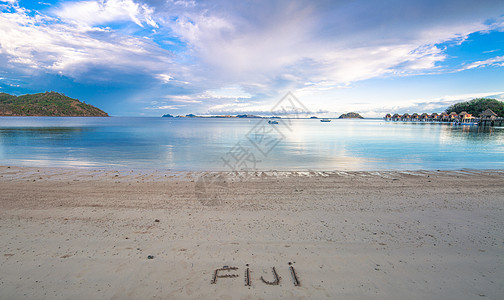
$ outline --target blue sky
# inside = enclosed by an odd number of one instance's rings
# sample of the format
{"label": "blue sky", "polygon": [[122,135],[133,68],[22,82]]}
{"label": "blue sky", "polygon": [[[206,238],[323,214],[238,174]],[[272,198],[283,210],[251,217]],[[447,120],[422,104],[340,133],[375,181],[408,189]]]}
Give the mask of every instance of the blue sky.
{"label": "blue sky", "polygon": [[165,114],[236,114],[246,112],[265,114],[290,90],[309,109],[321,116],[336,116],[347,111],[356,111],[367,117],[377,117],[389,112],[440,112],[453,103],[479,97],[491,97],[504,100],[504,0],[403,1],[347,1],[271,1],[103,0],[66,1],[58,0],[10,0],[0,2],[0,91],[17,95],[54,90],[95,105],[115,116],[159,116]]}

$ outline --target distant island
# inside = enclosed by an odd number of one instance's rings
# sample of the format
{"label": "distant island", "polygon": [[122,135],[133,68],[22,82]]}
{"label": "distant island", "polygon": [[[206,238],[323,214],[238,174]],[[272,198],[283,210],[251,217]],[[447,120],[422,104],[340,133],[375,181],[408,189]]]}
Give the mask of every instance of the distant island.
{"label": "distant island", "polygon": [[360,114],[353,112],[348,112],[350,113],[343,114],[339,116],[339,119],[364,119]]}
{"label": "distant island", "polygon": [[44,92],[46,93],[28,94],[20,96],[16,96],[5,93],[0,93],[0,116],[67,116],[90,117],[108,117],[107,113],[93,106],[56,92]]}
{"label": "distant island", "polygon": [[250,114],[245,114],[241,115],[237,115],[236,117],[239,118],[260,118],[262,117]]}
{"label": "distant island", "polygon": [[237,116],[231,115],[223,115],[203,116],[199,116],[194,114],[180,115],[176,116],[176,117],[170,114],[166,114],[161,117],[166,117],[185,118],[262,118],[262,117],[250,114],[236,115]]}

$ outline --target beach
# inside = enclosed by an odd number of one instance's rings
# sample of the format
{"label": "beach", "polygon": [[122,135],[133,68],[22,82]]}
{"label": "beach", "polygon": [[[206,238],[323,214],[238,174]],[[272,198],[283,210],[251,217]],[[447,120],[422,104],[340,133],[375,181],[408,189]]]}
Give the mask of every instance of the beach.
{"label": "beach", "polygon": [[[336,299],[503,299],[504,292],[504,170],[340,172],[295,171],[241,172],[181,172],[157,170],[100,170],[69,168],[44,168],[1,166],[0,174],[0,299]],[[276,284],[273,268],[279,277]]]}

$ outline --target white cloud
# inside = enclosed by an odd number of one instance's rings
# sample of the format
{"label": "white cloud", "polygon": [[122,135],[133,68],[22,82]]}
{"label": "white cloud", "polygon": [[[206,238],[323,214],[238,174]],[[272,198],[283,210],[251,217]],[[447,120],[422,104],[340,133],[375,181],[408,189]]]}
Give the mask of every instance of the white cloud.
{"label": "white cloud", "polygon": [[172,110],[179,109],[185,105],[162,105],[160,106],[144,107],[144,109],[151,110],[168,110],[166,109]]}
{"label": "white cloud", "polygon": [[318,82],[325,81],[333,82],[334,85],[340,85],[390,74],[412,74],[424,70],[433,70],[436,66],[436,62],[442,61],[445,57],[437,47],[430,45],[425,46],[420,44],[412,43],[408,44],[375,46],[344,49],[339,49],[335,51],[319,51],[318,55],[313,57],[316,67],[311,71],[310,78]]}
{"label": "white cloud", "polygon": [[477,61],[467,65],[461,68],[460,71],[464,70],[468,70],[481,67],[494,66],[503,66],[504,58],[504,56],[498,56],[493,58],[482,61]]}
{"label": "white cloud", "polygon": [[502,50],[500,49],[496,49],[492,50],[485,51],[481,52],[487,54],[488,53],[492,53],[497,52]]}
{"label": "white cloud", "polygon": [[282,71],[282,68],[296,63],[299,58],[303,56],[304,49],[298,47],[305,41],[309,42],[309,28],[308,24],[300,24],[308,27],[298,26],[294,28],[296,22],[305,23],[301,20],[307,14],[300,11],[289,14],[288,10],[279,16],[275,16],[274,23],[269,22],[271,26],[262,27],[232,15],[226,16],[220,16],[214,12],[205,12],[189,13],[177,19],[172,25],[173,31],[189,44],[192,52],[202,64],[207,66],[204,71],[210,71],[213,75],[235,79],[245,78],[249,81],[252,76],[259,76],[263,73]]}
{"label": "white cloud", "polygon": [[164,83],[167,83],[174,79],[173,78],[171,75],[167,74],[158,74],[157,77],[159,79]]}
{"label": "white cloud", "polygon": [[[503,0],[480,0],[476,6],[471,0],[449,0],[440,5],[420,0],[356,1],[335,0],[307,1],[260,1],[254,2],[223,0],[207,1],[175,0],[86,0],[82,1],[60,1],[60,5],[47,10],[50,16],[24,10],[15,5],[17,1],[8,1],[15,9],[0,14],[0,59],[24,70],[38,70],[78,78],[82,73],[97,67],[105,69],[110,78],[125,73],[140,73],[149,75],[161,86],[159,94],[154,96],[173,94],[167,101],[191,104],[201,104],[201,108],[244,109],[244,103],[235,103],[236,98],[248,99],[250,107],[269,107],[268,100],[278,100],[286,90],[296,91],[296,95],[307,99],[320,98],[320,109],[330,102],[338,102],[323,95],[353,89],[359,81],[374,78],[447,72],[442,65],[447,56],[441,43],[463,44],[471,33],[503,29],[504,18],[497,16],[504,8]],[[490,60],[480,61],[465,65],[465,69],[504,64],[501,56]]]}
{"label": "white cloud", "polygon": [[244,85],[250,81],[263,85],[267,88],[249,89],[250,94],[284,88],[297,89],[307,81],[320,82],[330,82],[335,86],[347,85],[353,82],[382,76],[423,74],[437,70],[446,58],[444,50],[435,45],[445,42],[462,43],[471,33],[487,30],[496,26],[486,22],[500,5],[495,1],[489,0],[474,8],[466,3],[453,4],[452,10],[439,10],[421,1],[408,2],[410,9],[406,11],[395,1],[374,3],[362,2],[355,5],[347,5],[345,1],[319,2],[287,2],[277,1],[258,3],[252,5],[219,1],[208,4],[199,2],[191,9],[178,12],[177,17],[165,23],[179,38],[186,42],[189,50],[186,54],[191,56],[199,63],[193,71],[194,75],[214,79],[210,82],[225,85]]}
{"label": "white cloud", "polygon": [[117,21],[131,21],[135,23],[140,27],[144,27],[143,22],[153,27],[159,27],[152,17],[153,11],[149,6],[136,3],[132,0],[94,0],[92,1],[81,1],[64,3],[58,8],[54,10],[54,14],[65,21],[86,26],[91,26],[101,25]]}
{"label": "white cloud", "polygon": [[463,94],[451,95],[447,95],[434,100],[440,100],[444,101],[453,102],[467,101],[476,98],[493,98],[502,99],[504,96],[504,91],[499,91],[501,92],[495,92],[473,93]]}
{"label": "white cloud", "polygon": [[11,66],[22,65],[25,70],[34,69],[52,73],[57,73],[67,76],[77,78],[81,74],[95,68],[114,70],[120,70],[124,72],[149,72],[165,70],[170,66],[169,56],[155,45],[143,39],[130,36],[120,35],[111,31],[79,27],[57,22],[53,19],[40,15],[31,16],[25,9],[17,8],[14,13],[0,13],[0,53]]}
{"label": "white cloud", "polygon": [[354,105],[350,105],[344,108],[357,110],[362,113],[363,116],[368,117],[382,117],[387,113],[421,113],[425,112],[430,113],[440,113],[453,104],[465,101],[469,101],[476,98],[492,98],[500,100],[504,100],[504,91],[499,92],[490,92],[472,93],[447,95],[430,99],[405,99],[398,103],[392,103],[385,105],[376,104]]}
{"label": "white cloud", "polygon": [[253,106],[249,103],[223,103],[225,104],[220,104],[214,105],[209,108],[209,112],[213,113],[218,112],[234,111],[235,112],[245,112],[256,108],[258,107]]}
{"label": "white cloud", "polygon": [[200,100],[195,100],[193,96],[185,95],[179,96],[181,95],[176,95],[178,96],[165,96],[166,99],[172,102],[184,103],[199,104],[203,102]]}
{"label": "white cloud", "polygon": [[222,98],[235,99],[241,98],[239,99],[247,99],[252,97],[253,96],[243,91],[240,87],[236,86],[228,86],[230,87],[226,87],[215,90],[210,90],[205,93],[209,98],[214,98],[218,99]]}

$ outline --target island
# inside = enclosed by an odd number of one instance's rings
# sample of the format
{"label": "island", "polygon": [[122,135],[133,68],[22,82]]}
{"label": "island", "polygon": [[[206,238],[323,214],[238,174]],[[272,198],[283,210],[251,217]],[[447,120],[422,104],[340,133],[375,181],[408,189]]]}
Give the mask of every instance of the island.
{"label": "island", "polygon": [[44,92],[46,93],[29,94],[18,96],[12,95],[5,93],[0,93],[0,116],[59,116],[98,117],[108,117],[107,113],[91,105],[69,97],[57,92]]}
{"label": "island", "polygon": [[239,118],[260,118],[262,117],[250,114],[245,114],[241,115],[237,115],[236,117]]}
{"label": "island", "polygon": [[339,119],[364,119],[360,114],[353,112],[348,112],[350,113],[343,114],[339,116]]}
{"label": "island", "polygon": [[474,116],[479,116],[485,111],[489,109],[497,115],[500,116],[504,116],[504,102],[496,99],[488,98],[477,98],[469,101],[456,103],[448,107],[445,111],[446,115],[447,114],[455,113],[459,115],[464,112],[465,112]]}
{"label": "island", "polygon": [[[192,114],[182,115],[177,115],[176,118],[263,118],[263,117],[250,114],[236,115],[215,115],[205,116],[197,115],[190,113]],[[161,117],[174,117],[174,116],[170,114],[166,114]]]}

